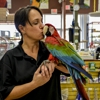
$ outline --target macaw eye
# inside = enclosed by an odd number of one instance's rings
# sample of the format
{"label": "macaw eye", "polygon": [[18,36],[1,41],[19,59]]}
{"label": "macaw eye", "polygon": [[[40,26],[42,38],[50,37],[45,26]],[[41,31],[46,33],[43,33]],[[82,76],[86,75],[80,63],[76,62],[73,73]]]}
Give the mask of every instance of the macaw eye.
{"label": "macaw eye", "polygon": [[51,25],[49,28],[49,30],[52,36],[53,32],[54,34],[54,29]]}

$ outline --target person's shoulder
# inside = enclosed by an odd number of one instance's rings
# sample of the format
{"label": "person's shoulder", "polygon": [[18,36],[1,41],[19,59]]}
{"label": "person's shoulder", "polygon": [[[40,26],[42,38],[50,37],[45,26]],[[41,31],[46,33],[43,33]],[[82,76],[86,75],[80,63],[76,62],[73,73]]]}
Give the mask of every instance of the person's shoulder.
{"label": "person's shoulder", "polygon": [[11,53],[17,50],[18,46],[17,46],[13,48],[6,51],[8,52],[5,53]]}
{"label": "person's shoulder", "polygon": [[17,52],[15,50],[16,48],[17,47],[10,49],[6,51],[5,52],[1,58],[1,60],[2,60],[6,59],[7,61],[7,57],[8,58],[12,59],[14,54]]}
{"label": "person's shoulder", "polygon": [[19,47],[19,45],[18,45],[13,48],[6,51],[5,55],[13,56],[17,54],[20,50]]}

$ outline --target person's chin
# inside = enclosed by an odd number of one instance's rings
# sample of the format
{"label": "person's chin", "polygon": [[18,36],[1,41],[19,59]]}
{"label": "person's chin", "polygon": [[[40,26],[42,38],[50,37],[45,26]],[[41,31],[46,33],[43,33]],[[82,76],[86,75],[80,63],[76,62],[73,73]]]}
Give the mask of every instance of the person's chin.
{"label": "person's chin", "polygon": [[42,35],[41,39],[44,39],[45,37],[46,36]]}
{"label": "person's chin", "polygon": [[44,39],[44,35],[40,40],[44,41],[45,37]]}

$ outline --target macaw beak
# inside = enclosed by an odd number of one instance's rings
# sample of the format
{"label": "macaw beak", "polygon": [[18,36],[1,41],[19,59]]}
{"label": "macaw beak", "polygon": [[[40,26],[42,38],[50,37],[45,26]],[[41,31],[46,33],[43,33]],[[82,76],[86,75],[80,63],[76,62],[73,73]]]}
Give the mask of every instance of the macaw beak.
{"label": "macaw beak", "polygon": [[43,34],[47,36],[51,36],[51,31],[50,33],[49,28],[46,24],[43,29]]}
{"label": "macaw beak", "polygon": [[51,32],[49,31],[49,27],[46,33],[46,36],[51,36]]}

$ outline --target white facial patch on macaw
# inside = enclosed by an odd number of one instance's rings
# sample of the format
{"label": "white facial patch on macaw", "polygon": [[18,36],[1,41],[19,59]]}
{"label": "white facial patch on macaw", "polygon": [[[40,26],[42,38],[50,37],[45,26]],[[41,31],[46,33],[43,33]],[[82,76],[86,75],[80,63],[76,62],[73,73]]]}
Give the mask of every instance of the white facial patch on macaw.
{"label": "white facial patch on macaw", "polygon": [[51,26],[49,26],[49,30],[51,33],[52,35],[54,33],[55,29]]}

